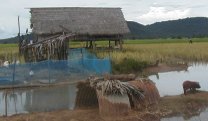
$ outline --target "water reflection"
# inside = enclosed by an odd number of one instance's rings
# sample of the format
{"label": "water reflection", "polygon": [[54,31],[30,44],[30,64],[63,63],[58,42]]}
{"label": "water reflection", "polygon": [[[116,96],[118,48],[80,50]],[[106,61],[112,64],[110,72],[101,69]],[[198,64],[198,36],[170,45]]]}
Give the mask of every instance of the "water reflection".
{"label": "water reflection", "polygon": [[28,90],[23,90],[5,91],[1,91],[0,94],[0,115],[11,115],[15,114],[26,113],[44,111],[49,111],[63,109],[71,109],[71,110],[75,108],[76,93],[77,91],[76,84],[72,85],[70,85],[54,87],[44,88],[40,88]]}
{"label": "water reflection", "polygon": [[163,121],[208,121],[208,109],[205,110],[205,111],[201,113],[197,116],[194,116],[188,119],[187,119],[182,116],[177,116],[169,118],[164,118],[160,120]]}
{"label": "water reflection", "polygon": [[195,64],[191,66],[189,66],[187,71],[178,71],[162,73],[158,73],[158,75],[157,76],[153,75],[148,77],[155,82],[161,96],[170,95],[175,95],[182,94],[183,92],[182,84],[184,80],[192,80],[197,81],[200,83],[201,87],[200,91],[201,90],[203,90],[208,91],[208,73],[207,75],[208,69],[208,65],[202,64]]}

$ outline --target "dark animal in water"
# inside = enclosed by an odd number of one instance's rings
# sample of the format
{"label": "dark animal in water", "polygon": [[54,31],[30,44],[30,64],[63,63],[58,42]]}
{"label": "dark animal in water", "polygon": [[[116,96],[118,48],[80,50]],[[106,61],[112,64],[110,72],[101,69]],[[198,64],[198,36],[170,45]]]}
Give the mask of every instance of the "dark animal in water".
{"label": "dark animal in water", "polygon": [[192,81],[186,80],[188,81],[184,81],[183,84],[184,95],[188,94],[187,93],[187,90],[194,91],[197,89],[195,88],[201,88],[200,84],[199,83],[199,82]]}

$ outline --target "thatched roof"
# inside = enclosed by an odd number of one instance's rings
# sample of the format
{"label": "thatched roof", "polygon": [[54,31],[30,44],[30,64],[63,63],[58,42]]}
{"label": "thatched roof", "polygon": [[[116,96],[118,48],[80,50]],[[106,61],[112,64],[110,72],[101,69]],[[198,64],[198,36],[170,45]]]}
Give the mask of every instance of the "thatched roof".
{"label": "thatched roof", "polygon": [[60,8],[31,8],[31,23],[33,26],[33,32],[36,34],[42,35],[57,34],[55,33],[70,32],[75,33],[81,35],[122,35],[130,32],[128,28],[122,12],[120,8],[96,8],[74,7],[62,7]]}

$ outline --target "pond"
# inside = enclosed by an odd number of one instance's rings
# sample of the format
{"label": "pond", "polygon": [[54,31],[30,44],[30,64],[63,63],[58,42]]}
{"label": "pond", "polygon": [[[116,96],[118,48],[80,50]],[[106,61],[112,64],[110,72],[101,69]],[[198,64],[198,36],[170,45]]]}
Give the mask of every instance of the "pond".
{"label": "pond", "polygon": [[27,90],[15,90],[7,92],[5,91],[0,91],[0,115],[8,115],[8,116],[16,114],[26,113],[37,112],[41,112],[57,110],[65,109],[69,109],[71,110],[75,108],[76,93],[77,91],[76,84],[72,85],[70,85],[54,87],[40,88],[33,89]]}
{"label": "pond", "polygon": [[201,86],[200,90],[207,91],[208,91],[208,65],[206,64],[191,64],[193,65],[189,66],[187,70],[181,71],[175,71],[171,72],[159,73],[156,75],[152,75],[148,77],[155,82],[156,86],[158,89],[161,97],[166,96],[178,95],[183,94],[183,89],[182,85],[183,81],[188,80],[198,81],[199,82]]}

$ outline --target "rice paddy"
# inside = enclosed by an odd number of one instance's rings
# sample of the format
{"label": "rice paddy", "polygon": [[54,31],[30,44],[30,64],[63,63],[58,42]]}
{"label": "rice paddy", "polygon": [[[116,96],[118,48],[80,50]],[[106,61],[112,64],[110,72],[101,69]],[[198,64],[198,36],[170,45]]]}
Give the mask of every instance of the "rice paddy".
{"label": "rice paddy", "polygon": [[[179,61],[204,62],[208,62],[208,55],[207,51],[208,47],[208,43],[193,43],[195,44],[180,43],[166,44],[168,43],[164,44],[128,44],[124,45],[124,47],[123,51],[115,51],[111,53],[110,54],[110,58],[111,56],[113,62],[117,63],[121,63],[122,60],[127,59],[132,59],[138,61],[145,61],[149,63],[155,63],[157,59],[158,60],[165,63],[174,63]],[[101,57],[109,55],[108,53],[99,53],[97,54]]]}
{"label": "rice paddy", "polygon": [[[108,52],[97,52],[97,55],[102,58],[108,56],[112,59],[113,66],[115,70],[115,71],[122,72],[126,72],[138,70],[142,70],[142,68],[144,68],[149,65],[153,65],[158,61],[162,63],[173,64],[181,63],[196,62],[208,62],[208,52],[207,54],[208,46],[208,42],[207,44],[208,39],[202,38],[204,39],[194,39],[194,43],[193,44],[189,44],[185,39],[180,42],[177,41],[179,40],[173,40],[169,43],[165,43],[164,40],[155,40],[153,43],[153,40],[146,40],[146,42],[145,42],[141,40],[134,40],[136,41],[131,40],[127,40],[123,46],[123,50],[121,51],[114,51],[110,53]],[[134,69],[135,67],[133,65],[131,70],[131,66],[133,61],[135,66],[136,61],[137,62],[138,68]],[[117,70],[120,69],[116,67],[120,67],[121,70]],[[127,61],[127,60],[131,60],[131,61]],[[128,66],[128,69],[127,67],[123,66]]]}
{"label": "rice paddy", "polygon": [[[138,62],[145,62],[145,64],[153,64],[158,60],[164,63],[168,63],[172,64],[180,62],[208,62],[208,52],[207,54],[208,46],[208,38],[200,38],[192,39],[194,43],[190,44],[188,43],[186,38],[182,39],[161,39],[139,40],[124,40],[123,50],[121,51],[114,51],[108,52],[96,51],[97,55],[101,58],[105,57],[109,57],[112,59],[112,63],[115,64],[121,64],[125,59],[132,60]],[[18,45],[16,44],[0,44],[0,59],[3,60],[10,60],[12,59],[14,55],[18,56]],[[77,42],[72,42],[70,47],[84,47],[85,43]],[[106,41],[100,41],[95,44],[102,46],[106,46],[107,47],[108,42]]]}

